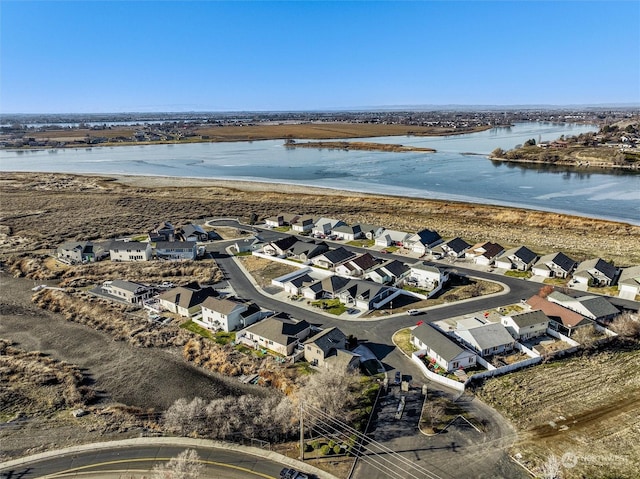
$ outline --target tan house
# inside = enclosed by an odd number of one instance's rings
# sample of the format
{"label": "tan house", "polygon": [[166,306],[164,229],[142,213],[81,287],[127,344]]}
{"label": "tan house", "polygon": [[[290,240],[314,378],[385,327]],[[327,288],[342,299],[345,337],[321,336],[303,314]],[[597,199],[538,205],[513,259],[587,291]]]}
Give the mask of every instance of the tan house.
{"label": "tan house", "polygon": [[360,362],[360,356],[346,349],[346,345],[347,337],[337,328],[333,327],[324,330],[304,342],[304,358],[311,365],[319,368],[330,369],[354,369],[358,367]]}
{"label": "tan house", "polygon": [[300,343],[309,336],[311,330],[309,324],[304,320],[299,321],[292,319],[276,316],[272,316],[250,326],[240,331],[236,335],[236,341],[244,344],[256,349],[268,349],[284,356],[291,356]]}
{"label": "tan house", "polygon": [[199,287],[176,287],[162,293],[158,296],[159,304],[163,309],[180,315],[184,317],[191,318],[195,316],[200,316],[202,303],[208,298],[217,296],[218,294],[213,287],[197,288]]}

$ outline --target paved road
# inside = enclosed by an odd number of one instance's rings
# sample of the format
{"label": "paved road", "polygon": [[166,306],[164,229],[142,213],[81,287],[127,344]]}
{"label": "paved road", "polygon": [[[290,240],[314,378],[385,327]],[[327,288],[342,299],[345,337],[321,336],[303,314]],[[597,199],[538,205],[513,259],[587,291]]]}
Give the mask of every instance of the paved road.
{"label": "paved road", "polygon": [[[104,450],[98,450],[53,457],[14,468],[0,471],[0,479],[28,479],[54,474],[59,475],[77,473],[95,473],[103,477],[109,476],[116,477],[126,473],[139,473],[150,470],[158,463],[176,456],[187,448],[184,446],[158,445],[154,446],[134,446]],[[207,478],[249,479],[258,478],[265,479],[278,478],[282,465],[268,459],[247,454],[243,452],[201,447],[194,447],[205,465]]]}

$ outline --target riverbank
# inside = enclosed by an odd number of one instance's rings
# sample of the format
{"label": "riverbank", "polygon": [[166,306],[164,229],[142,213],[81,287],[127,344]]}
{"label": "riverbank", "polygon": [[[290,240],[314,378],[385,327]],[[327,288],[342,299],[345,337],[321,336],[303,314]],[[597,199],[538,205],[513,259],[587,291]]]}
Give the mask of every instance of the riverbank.
{"label": "riverbank", "polygon": [[63,174],[5,173],[0,183],[0,254],[7,255],[30,251],[56,248],[62,242],[73,239],[104,239],[147,231],[163,219],[179,225],[205,217],[232,217],[247,221],[252,214],[264,218],[285,212],[296,213],[318,217],[337,217],[350,224],[361,223],[378,224],[390,229],[417,231],[423,228],[436,229],[444,238],[463,237],[467,242],[494,241],[506,247],[526,245],[539,254],[562,251],[577,261],[598,256],[615,261],[617,266],[640,264],[640,226],[591,218],[506,207],[424,199],[386,196],[281,184],[225,180],[115,175],[107,177]]}
{"label": "riverbank", "polygon": [[398,144],[388,144],[364,142],[353,142],[345,141],[339,142],[335,141],[331,142],[325,142],[321,141],[315,142],[306,142],[300,143],[292,140],[285,143],[285,147],[290,148],[305,148],[328,149],[354,150],[369,151],[402,152],[424,152],[433,153],[437,150],[430,148],[407,146]]}
{"label": "riverbank", "polygon": [[488,125],[456,128],[449,127],[388,124],[335,122],[225,126],[204,126],[190,127],[186,124],[181,130],[160,131],[157,126],[131,127],[117,127],[105,129],[71,128],[28,132],[26,142],[21,137],[18,143],[6,135],[0,135],[0,139],[7,142],[6,149],[30,150],[35,149],[78,148],[90,146],[120,146],[225,142],[235,142],[268,140],[307,139],[314,140],[360,138],[390,136],[445,136],[466,134],[488,130],[497,125]]}

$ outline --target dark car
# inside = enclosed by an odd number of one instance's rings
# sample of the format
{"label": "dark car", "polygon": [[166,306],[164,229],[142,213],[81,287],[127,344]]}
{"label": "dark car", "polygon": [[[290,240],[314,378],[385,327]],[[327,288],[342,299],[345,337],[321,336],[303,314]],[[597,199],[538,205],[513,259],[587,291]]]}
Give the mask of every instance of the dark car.
{"label": "dark car", "polygon": [[399,386],[402,380],[402,375],[400,371],[396,371],[395,376],[394,383]]}
{"label": "dark car", "polygon": [[288,468],[283,468],[280,473],[280,479],[309,479],[307,475],[300,472],[294,469]]}

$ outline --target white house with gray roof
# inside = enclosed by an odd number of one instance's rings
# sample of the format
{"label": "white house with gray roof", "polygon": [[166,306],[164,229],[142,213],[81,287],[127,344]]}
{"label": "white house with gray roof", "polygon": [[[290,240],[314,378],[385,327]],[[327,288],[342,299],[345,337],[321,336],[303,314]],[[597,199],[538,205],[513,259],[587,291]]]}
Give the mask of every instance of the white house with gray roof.
{"label": "white house with gray roof", "polygon": [[402,242],[403,245],[415,253],[420,255],[424,255],[431,251],[432,247],[433,248],[444,241],[441,237],[435,230],[423,229],[411,235]]}
{"label": "white house with gray roof", "polygon": [[197,257],[197,243],[194,241],[157,241],[155,248],[155,254],[158,259],[174,261],[187,260],[195,260]]}
{"label": "white house with gray roof", "polygon": [[385,229],[380,235],[375,238],[375,245],[380,247],[384,247],[396,245],[403,245],[406,240],[412,235],[406,232],[393,230]]}
{"label": "white house with gray roof", "polygon": [[126,303],[140,304],[152,296],[154,292],[152,288],[148,286],[139,283],[122,280],[114,280],[110,281],[106,281],[102,284],[101,288],[104,293]]}
{"label": "white house with gray roof", "polygon": [[496,258],[494,263],[497,268],[509,270],[514,269],[520,271],[528,271],[536,261],[538,257],[538,255],[526,247],[522,246],[507,250],[503,254]]}
{"label": "white house with gray roof", "polygon": [[561,252],[544,255],[532,266],[532,273],[537,276],[548,277],[567,278],[574,270],[577,264],[576,262]]}
{"label": "white house with gray roof", "polygon": [[574,280],[580,283],[591,285],[591,286],[602,287],[614,285],[620,273],[619,269],[612,264],[600,258],[593,259],[581,262],[577,267],[573,277]]}
{"label": "white house with gray roof", "polygon": [[76,263],[85,263],[92,262],[96,260],[93,244],[87,240],[82,242],[67,242],[61,245],[57,250],[57,256],[61,261],[73,264]]}
{"label": "white house with gray roof", "polygon": [[120,262],[126,262],[147,261],[151,260],[152,254],[152,248],[151,244],[146,242],[126,241],[112,241],[109,248],[109,253],[111,261]]}
{"label": "white house with gray roof", "polygon": [[461,346],[427,322],[414,328],[411,332],[411,341],[413,345],[422,350],[425,350],[427,356],[433,359],[437,364],[448,372],[461,369],[472,367],[476,365],[476,354]]}
{"label": "white house with gray roof", "polygon": [[418,287],[429,290],[433,289],[439,285],[444,283],[449,279],[448,271],[437,267],[429,265],[424,262],[420,261],[410,265],[410,272],[407,278],[407,282],[414,284]]}
{"label": "white house with gray roof", "polygon": [[515,341],[505,326],[499,323],[486,323],[467,329],[455,329],[454,334],[466,345],[482,356],[489,356],[506,352],[513,350]]}
{"label": "white house with gray roof", "polygon": [[618,282],[619,292],[618,297],[625,299],[634,300],[640,293],[640,266],[635,266],[622,269]]}
{"label": "white house with gray roof", "polygon": [[543,311],[539,310],[535,310],[501,317],[501,322],[516,340],[525,340],[543,335],[546,331],[549,325],[549,319]]}
{"label": "white house with gray roof", "polygon": [[346,225],[343,221],[337,219],[327,218],[319,218],[316,222],[311,230],[313,234],[318,235],[328,235],[332,233],[333,229],[339,226]]}
{"label": "white house with gray roof", "polygon": [[259,307],[252,303],[242,303],[226,298],[209,297],[201,304],[202,310],[202,315],[200,319],[194,319],[194,322],[206,328],[214,330],[220,330],[228,332],[249,326],[259,320],[261,316],[261,311]]}
{"label": "white house with gray roof", "polygon": [[346,241],[353,241],[363,236],[360,225],[343,225],[332,228],[332,234],[336,235],[336,237]]}
{"label": "white house with gray roof", "polygon": [[618,315],[620,311],[608,301],[605,297],[601,296],[590,295],[574,298],[559,292],[555,291],[547,296],[548,301],[552,302],[571,310],[579,314],[584,317],[597,321],[607,321]]}
{"label": "white house with gray roof", "polygon": [[343,247],[339,247],[316,256],[311,259],[313,264],[324,268],[332,270],[339,265],[356,258],[357,254]]}

